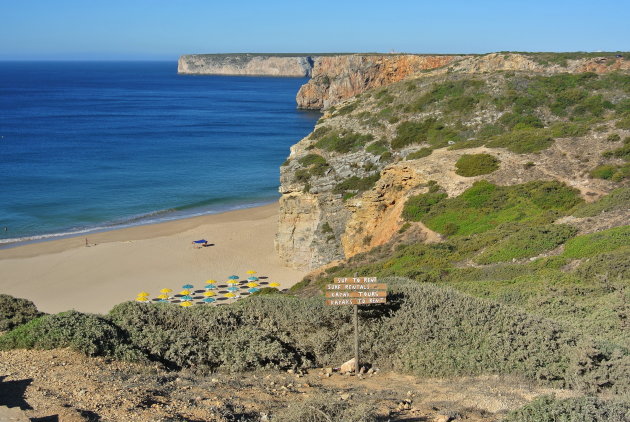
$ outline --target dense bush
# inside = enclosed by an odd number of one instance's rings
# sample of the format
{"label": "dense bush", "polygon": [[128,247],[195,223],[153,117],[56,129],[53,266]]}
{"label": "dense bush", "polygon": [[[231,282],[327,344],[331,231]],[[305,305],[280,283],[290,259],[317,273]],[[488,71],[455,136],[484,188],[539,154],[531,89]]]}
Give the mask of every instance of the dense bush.
{"label": "dense bush", "polygon": [[371,189],[380,178],[380,172],[375,174],[364,178],[360,178],[356,176],[353,176],[339,183],[334,187],[333,192],[337,194],[343,194],[349,191],[356,193],[362,192]]}
{"label": "dense bush", "polygon": [[550,250],[564,243],[576,234],[577,230],[571,226],[554,224],[550,224],[539,226],[528,226],[510,225],[511,232],[507,237],[500,241],[495,243],[487,248],[476,258],[476,262],[483,264],[487,264],[499,262],[505,262],[514,259],[528,258]]}
{"label": "dense bush", "polygon": [[417,122],[408,121],[400,123],[396,132],[396,136],[391,142],[392,149],[400,149],[408,145],[417,144],[428,143],[435,147],[442,147],[448,145],[449,141],[455,142],[459,139],[459,135],[453,130],[447,127],[434,118],[430,118],[423,121]]}
{"label": "dense bush", "polygon": [[0,332],[11,330],[15,327],[26,323],[42,315],[37,309],[33,302],[27,299],[15,298],[9,295],[4,294],[0,294]]}
{"label": "dense bush", "polygon": [[377,141],[370,144],[366,147],[366,151],[374,155],[380,155],[384,153],[385,152],[389,151],[386,142],[381,140],[382,141]]}
{"label": "dense bush", "polygon": [[[453,233],[462,234],[480,233],[504,223],[514,221],[533,221],[541,223],[553,221],[555,217],[567,212],[574,206],[581,202],[577,190],[570,188],[559,182],[530,182],[522,185],[506,186],[498,186],[486,181],[477,181],[473,186],[457,197],[444,199],[437,202],[431,201],[430,206],[421,210],[424,215],[421,219],[430,228],[443,234],[447,225],[455,225],[458,229]],[[409,207],[415,203],[411,202],[402,213],[412,219],[413,215],[419,215]]]}
{"label": "dense bush", "polygon": [[630,420],[630,404],[626,402],[605,401],[599,398],[586,396],[573,398],[561,399],[557,399],[552,396],[541,396],[517,410],[510,412],[504,420],[506,422],[595,422],[599,421],[616,422],[625,422]]}
{"label": "dense bush", "polygon": [[325,135],[320,139],[319,139],[315,145],[317,147],[326,150],[341,153],[347,153],[366,144],[374,139],[373,135],[369,134],[361,134],[350,131],[343,132],[331,132]]}
{"label": "dense bush", "polygon": [[488,174],[496,171],[499,167],[500,160],[489,154],[476,154],[470,155],[466,154],[461,156],[455,164],[456,169],[456,174],[467,177],[471,177]]}
{"label": "dense bush", "polygon": [[518,154],[531,153],[547,149],[553,142],[549,129],[536,129],[526,128],[524,129],[516,129],[510,132],[493,137],[485,144],[489,147],[502,147]]}
{"label": "dense bush", "polygon": [[612,251],[624,246],[630,247],[630,225],[627,225],[590,234],[582,235],[568,241],[565,246],[564,256],[572,258],[581,258],[591,256],[602,253]]}
{"label": "dense bush", "polygon": [[91,356],[112,356],[121,358],[134,359],[139,356],[132,347],[128,346],[124,337],[120,330],[107,319],[97,315],[85,314],[74,311],[69,311],[63,313],[39,317],[11,331],[0,338],[0,349],[27,348],[48,349],[70,347]]}
{"label": "dense bush", "polygon": [[422,148],[417,151],[411,153],[406,156],[406,160],[413,160],[423,158],[428,156],[432,154],[432,149],[430,148]]}
{"label": "dense bush", "polygon": [[593,178],[605,179],[607,180],[612,178],[617,171],[617,166],[613,165],[600,165],[595,168],[590,172],[590,176]]}
{"label": "dense bush", "polygon": [[[300,170],[296,171],[296,179],[299,181],[307,181],[312,176],[323,176],[329,167],[329,165],[322,155],[311,153],[303,157],[298,160],[301,165],[308,168],[308,172],[300,172]],[[299,177],[298,172],[300,175]]]}

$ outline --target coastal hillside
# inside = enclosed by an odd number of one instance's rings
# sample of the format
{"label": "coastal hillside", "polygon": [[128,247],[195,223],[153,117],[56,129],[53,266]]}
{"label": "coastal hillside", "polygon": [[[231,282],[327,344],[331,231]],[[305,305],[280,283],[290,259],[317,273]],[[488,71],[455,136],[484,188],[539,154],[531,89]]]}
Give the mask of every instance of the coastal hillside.
{"label": "coastal hillside", "polygon": [[[628,182],[628,165],[626,161],[627,138],[630,134],[628,93],[630,60],[617,56],[565,58],[561,55],[492,54],[458,59],[451,65],[412,76],[381,88],[370,89],[335,106],[328,107],[312,133],[291,148],[291,154],[281,168],[281,212],[276,245],[280,256],[291,266],[314,269],[338,260],[343,260],[389,242],[411,223],[402,215],[408,198],[428,192],[430,183],[448,198],[455,198],[481,180],[504,187],[539,181],[558,182],[576,191],[580,200],[591,202]],[[421,221],[413,221],[410,232],[427,241],[440,241],[447,231]]]}

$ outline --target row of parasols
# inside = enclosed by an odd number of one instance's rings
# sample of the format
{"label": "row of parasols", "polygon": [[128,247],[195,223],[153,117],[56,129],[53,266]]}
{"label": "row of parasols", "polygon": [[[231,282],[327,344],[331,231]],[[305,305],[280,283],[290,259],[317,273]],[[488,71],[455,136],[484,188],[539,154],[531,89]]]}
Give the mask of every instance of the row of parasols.
{"label": "row of parasols", "polygon": [[195,303],[204,304],[211,304],[215,302],[235,298],[237,299],[244,296],[260,291],[260,284],[264,284],[270,287],[280,287],[279,283],[273,282],[269,283],[265,282],[261,282],[259,278],[255,276],[256,272],[251,270],[246,273],[250,276],[244,281],[239,281],[240,277],[236,275],[229,276],[225,284],[219,284],[214,280],[207,280],[203,290],[194,290],[193,284],[186,284],[182,286],[182,290],[177,294],[173,294],[173,290],[169,288],[164,288],[160,290],[160,294],[151,300],[148,293],[143,291],[138,294],[135,300],[139,302],[159,302],[176,303],[183,307],[187,307],[191,306]]}

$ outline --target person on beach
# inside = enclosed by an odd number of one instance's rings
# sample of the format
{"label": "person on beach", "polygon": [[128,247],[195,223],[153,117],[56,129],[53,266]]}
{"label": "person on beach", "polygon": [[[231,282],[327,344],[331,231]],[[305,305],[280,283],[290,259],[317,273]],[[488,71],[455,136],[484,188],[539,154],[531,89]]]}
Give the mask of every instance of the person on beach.
{"label": "person on beach", "polygon": [[85,239],[85,246],[88,247],[89,246],[87,236]]}

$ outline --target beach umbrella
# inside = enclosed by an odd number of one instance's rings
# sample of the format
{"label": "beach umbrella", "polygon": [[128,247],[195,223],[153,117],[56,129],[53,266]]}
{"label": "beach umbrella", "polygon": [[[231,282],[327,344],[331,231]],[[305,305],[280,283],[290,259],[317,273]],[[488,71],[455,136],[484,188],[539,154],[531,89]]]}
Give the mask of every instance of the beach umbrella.
{"label": "beach umbrella", "polygon": [[190,291],[188,290],[183,290],[178,293],[181,295],[189,295],[190,293]]}
{"label": "beach umbrella", "polygon": [[207,291],[203,293],[203,296],[208,297],[217,295],[216,294],[215,292]]}
{"label": "beach umbrella", "polygon": [[167,300],[163,299],[159,299],[158,302],[169,302]]}
{"label": "beach umbrella", "polygon": [[257,292],[261,289],[254,287],[249,289],[248,288],[248,292],[253,293]]}
{"label": "beach umbrella", "polygon": [[169,296],[166,294],[160,294],[162,295],[158,295],[157,298],[160,299],[165,300],[163,299],[168,299]]}
{"label": "beach umbrella", "polygon": [[206,282],[206,283],[211,284],[216,283],[216,280],[210,279],[209,278]]}
{"label": "beach umbrella", "polygon": [[190,289],[194,288],[194,286],[190,284],[186,284],[181,287],[184,289]]}
{"label": "beach umbrella", "polygon": [[247,283],[247,286],[251,288],[257,287],[260,285],[254,282],[249,282],[251,283]]}
{"label": "beach umbrella", "polygon": [[185,301],[189,301],[193,299],[192,297],[188,295],[185,295],[180,298],[183,299]]}
{"label": "beach umbrella", "polygon": [[260,279],[257,277],[250,277],[246,279],[249,281],[257,281]]}
{"label": "beach umbrella", "polygon": [[216,285],[214,284],[207,284],[206,286],[205,284],[205,289],[208,290],[212,289],[216,289]]}
{"label": "beach umbrella", "polygon": [[180,303],[180,306],[184,307],[188,307],[193,305],[192,303],[188,301],[183,301],[185,302]]}
{"label": "beach umbrella", "polygon": [[233,280],[238,280],[239,278],[240,277],[236,275],[232,275],[227,278]]}
{"label": "beach umbrella", "polygon": [[237,287],[230,287],[226,289],[231,292],[235,292],[239,290],[239,288]]}
{"label": "beach umbrella", "polygon": [[249,274],[256,274],[256,271],[250,270],[245,273]]}
{"label": "beach umbrella", "polygon": [[168,288],[164,288],[160,290],[160,292],[166,294],[172,292],[172,289]]}
{"label": "beach umbrella", "polygon": [[236,296],[234,293],[230,292],[225,294],[224,293],[224,297],[232,298]]}
{"label": "beach umbrella", "polygon": [[231,285],[238,284],[238,280],[232,279],[226,282],[229,284],[233,284]]}
{"label": "beach umbrella", "polygon": [[143,291],[137,294],[139,295],[136,296],[141,297],[145,297],[149,296],[149,293]]}
{"label": "beach umbrella", "polygon": [[207,303],[211,303],[216,301],[215,300],[214,298],[205,298],[204,297],[203,302]]}
{"label": "beach umbrella", "polygon": [[273,283],[269,283],[269,287],[280,287],[280,284],[276,282],[271,282]]}
{"label": "beach umbrella", "polygon": [[147,302],[149,301],[147,297],[145,296],[137,296],[135,300],[139,302]]}

